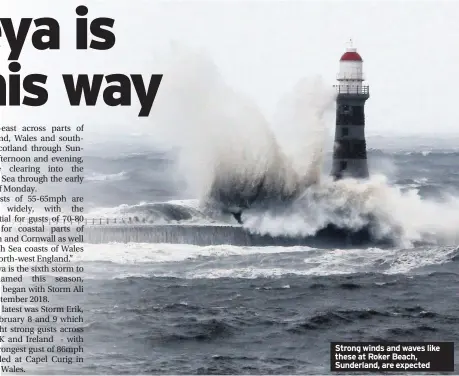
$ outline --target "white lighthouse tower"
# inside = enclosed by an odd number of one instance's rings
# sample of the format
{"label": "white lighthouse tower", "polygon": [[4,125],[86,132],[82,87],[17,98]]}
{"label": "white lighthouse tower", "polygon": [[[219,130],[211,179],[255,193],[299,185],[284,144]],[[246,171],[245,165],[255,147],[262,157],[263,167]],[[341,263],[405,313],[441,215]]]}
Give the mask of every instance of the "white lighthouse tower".
{"label": "white lighthouse tower", "polygon": [[364,106],[366,101],[369,97],[369,87],[363,85],[364,78],[362,66],[363,60],[356,48],[352,47],[352,41],[345,53],[341,56],[339,72],[337,76],[338,85],[335,86],[337,90],[337,102],[336,117],[335,140],[333,155],[333,160],[332,175],[337,179],[344,177],[366,178],[369,174],[368,172],[365,133],[365,125]]}

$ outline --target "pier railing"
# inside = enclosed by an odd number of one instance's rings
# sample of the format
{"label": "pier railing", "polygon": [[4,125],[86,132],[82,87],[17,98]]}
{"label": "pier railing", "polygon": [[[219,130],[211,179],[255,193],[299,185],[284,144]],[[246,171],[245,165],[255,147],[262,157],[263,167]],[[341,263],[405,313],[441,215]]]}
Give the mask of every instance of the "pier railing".
{"label": "pier railing", "polygon": [[[152,218],[134,216],[124,217],[91,217],[87,218],[83,216],[69,216],[61,215],[57,221],[50,218],[45,221],[35,222],[34,225],[56,226],[58,225],[75,226],[79,226],[83,225],[88,226],[115,226],[138,225],[143,225],[141,224],[150,225],[156,224],[159,222]],[[12,225],[16,227],[24,225],[30,226],[31,224],[27,220],[22,222],[13,222]]]}
{"label": "pier railing", "polygon": [[[146,218],[140,218],[136,216],[131,217],[121,217],[107,218],[109,217],[101,218],[85,218],[83,222],[80,222],[81,224],[93,226],[116,225],[126,225],[133,224],[131,225],[148,224],[152,224],[155,222]],[[73,224],[77,224],[75,221]]]}

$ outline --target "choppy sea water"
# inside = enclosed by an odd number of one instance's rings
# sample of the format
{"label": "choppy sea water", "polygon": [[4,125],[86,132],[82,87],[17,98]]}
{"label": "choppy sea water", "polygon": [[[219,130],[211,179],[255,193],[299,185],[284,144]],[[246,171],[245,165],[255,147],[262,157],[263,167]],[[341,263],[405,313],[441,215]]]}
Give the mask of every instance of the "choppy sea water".
{"label": "choppy sea water", "polygon": [[[86,244],[84,253],[73,262],[85,268],[85,292],[81,300],[85,310],[85,361],[77,373],[100,374],[329,374],[329,341],[457,341],[459,337],[459,243],[444,244],[432,242],[418,247],[406,246],[387,248],[367,247],[359,249],[292,247],[238,247],[230,245],[206,246],[163,244]],[[171,163],[161,152],[141,151],[122,155],[94,154],[86,158],[86,179],[82,193],[91,200],[89,211],[95,213],[136,212],[139,216],[151,203],[186,199],[171,169]],[[369,151],[370,169],[387,175],[392,185],[418,192],[422,200],[441,200],[445,193],[459,197],[458,150],[433,143],[427,147],[396,146]],[[156,218],[162,213],[148,211],[153,220],[168,221],[172,218]],[[58,372],[70,369],[63,366],[62,370],[38,367],[37,371]],[[192,223],[210,220],[197,214]]]}

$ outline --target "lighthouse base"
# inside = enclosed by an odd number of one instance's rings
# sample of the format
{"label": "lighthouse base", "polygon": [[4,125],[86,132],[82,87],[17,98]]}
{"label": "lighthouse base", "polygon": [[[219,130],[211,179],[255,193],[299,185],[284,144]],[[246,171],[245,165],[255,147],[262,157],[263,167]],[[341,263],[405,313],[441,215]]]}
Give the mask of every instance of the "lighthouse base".
{"label": "lighthouse base", "polygon": [[331,175],[336,179],[339,179],[349,177],[360,179],[364,179],[369,177],[369,171],[366,159],[334,159],[333,162]]}

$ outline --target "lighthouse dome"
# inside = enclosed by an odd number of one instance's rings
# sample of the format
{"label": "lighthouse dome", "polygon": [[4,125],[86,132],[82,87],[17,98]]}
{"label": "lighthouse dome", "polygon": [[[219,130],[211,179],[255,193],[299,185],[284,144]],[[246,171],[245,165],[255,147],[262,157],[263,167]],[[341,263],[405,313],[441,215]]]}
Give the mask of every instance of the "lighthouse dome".
{"label": "lighthouse dome", "polygon": [[340,61],[352,61],[361,62],[363,61],[358,52],[357,54],[356,48],[348,48],[345,53],[341,56]]}

